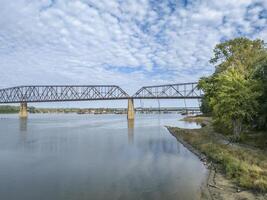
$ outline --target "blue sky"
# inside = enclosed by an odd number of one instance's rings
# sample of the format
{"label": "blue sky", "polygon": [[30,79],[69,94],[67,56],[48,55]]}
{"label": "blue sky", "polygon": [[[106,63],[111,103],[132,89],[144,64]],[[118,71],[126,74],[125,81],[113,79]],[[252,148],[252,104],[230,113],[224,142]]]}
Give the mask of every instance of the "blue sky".
{"label": "blue sky", "polygon": [[114,84],[119,85],[131,94],[144,85],[197,81],[200,77],[211,74],[215,68],[208,63],[212,53],[212,49],[218,42],[240,36],[245,36],[252,39],[259,38],[267,41],[267,0],[226,0],[222,1],[200,0],[192,1],[158,0],[40,0],[0,0],[0,87],[33,84]]}

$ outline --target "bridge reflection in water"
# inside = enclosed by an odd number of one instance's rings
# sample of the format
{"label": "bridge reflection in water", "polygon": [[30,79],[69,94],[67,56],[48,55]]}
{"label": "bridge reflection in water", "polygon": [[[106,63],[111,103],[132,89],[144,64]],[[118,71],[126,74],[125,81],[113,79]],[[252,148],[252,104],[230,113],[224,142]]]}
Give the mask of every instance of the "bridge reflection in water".
{"label": "bridge reflection in water", "polygon": [[28,119],[26,118],[20,118],[19,120],[20,124],[19,122],[20,131],[22,132],[26,132],[27,131],[27,127]]}
{"label": "bridge reflection in water", "polygon": [[128,142],[129,144],[133,144],[134,142],[134,121],[132,118],[131,120],[127,120],[128,124]]}

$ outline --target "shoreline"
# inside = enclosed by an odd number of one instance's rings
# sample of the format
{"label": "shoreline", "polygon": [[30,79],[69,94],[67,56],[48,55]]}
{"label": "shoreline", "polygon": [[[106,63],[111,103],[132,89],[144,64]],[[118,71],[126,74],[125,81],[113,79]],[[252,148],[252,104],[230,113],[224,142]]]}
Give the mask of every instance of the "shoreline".
{"label": "shoreline", "polygon": [[201,195],[200,199],[202,199],[213,200],[212,196],[209,190],[209,184],[212,180],[214,176],[215,172],[207,162],[207,157],[203,154],[197,150],[188,143],[183,140],[181,136],[180,138],[169,126],[166,126],[167,130],[171,133],[171,135],[175,137],[179,143],[180,143],[187,149],[195,155],[197,156],[207,169],[208,171],[207,176],[203,182],[200,188],[201,191],[200,195]]}
{"label": "shoreline", "polygon": [[[198,129],[186,129],[178,128],[167,126],[165,126],[170,133],[172,135],[184,146],[190,151],[198,157],[203,164],[204,164],[208,171],[206,179],[203,182],[200,188],[201,192],[200,195],[200,199],[215,200],[233,200],[237,199],[256,200],[267,200],[267,193],[259,193],[248,189],[242,188],[239,186],[232,180],[225,175],[219,165],[215,163],[214,164],[213,160],[203,153],[198,149],[194,147],[189,142],[185,141],[182,134],[183,132],[195,134],[200,134],[199,131],[203,129],[203,127]],[[189,121],[194,122],[194,117]],[[204,125],[208,125],[207,124],[206,118]],[[184,119],[188,121],[188,118]]]}

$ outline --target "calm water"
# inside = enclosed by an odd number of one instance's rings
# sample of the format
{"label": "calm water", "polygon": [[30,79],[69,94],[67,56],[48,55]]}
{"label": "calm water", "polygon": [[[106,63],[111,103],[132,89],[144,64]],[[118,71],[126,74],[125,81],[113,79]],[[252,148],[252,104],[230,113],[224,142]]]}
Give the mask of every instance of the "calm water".
{"label": "calm water", "polygon": [[104,200],[123,199],[144,200],[170,199],[193,200],[197,199],[201,183],[204,179],[207,172],[205,168],[198,158],[180,144],[176,140],[166,129],[163,125],[169,125],[192,128],[197,126],[177,120],[182,117],[178,115],[138,115],[133,123],[127,123],[126,115],[77,115],[73,114],[63,115],[36,115],[30,115],[28,120],[19,120],[17,115],[0,115],[0,200],[7,200],[64,200],[78,200],[83,199],[90,200],[99,199]]}

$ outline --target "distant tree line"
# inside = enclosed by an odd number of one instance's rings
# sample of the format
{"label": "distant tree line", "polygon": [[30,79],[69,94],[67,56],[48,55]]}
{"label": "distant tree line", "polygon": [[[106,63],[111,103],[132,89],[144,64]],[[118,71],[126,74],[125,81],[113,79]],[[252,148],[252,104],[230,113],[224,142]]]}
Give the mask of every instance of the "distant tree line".
{"label": "distant tree line", "polygon": [[[18,113],[20,109],[20,107],[18,106],[0,105],[0,113],[3,114],[9,114]],[[37,112],[36,111],[36,108],[34,107],[28,107],[28,112],[33,113]]]}
{"label": "distant tree line", "polygon": [[215,65],[215,71],[211,76],[201,78],[199,82],[198,87],[203,90],[205,94],[202,100],[201,109],[203,113],[213,115],[215,129],[216,128],[222,132],[233,133],[235,137],[239,137],[242,132],[253,129],[263,130],[267,130],[267,52],[263,40],[252,40],[241,37],[218,44],[214,49],[214,54],[210,62],[211,64]]}
{"label": "distant tree line", "polygon": [[0,106],[0,113],[6,114],[17,113],[18,113],[20,108],[18,107],[20,106],[11,106],[3,105],[5,106]]}
{"label": "distant tree line", "polygon": [[[29,106],[28,108],[28,112],[31,113],[80,113],[78,114],[87,113],[114,113],[118,112],[125,111],[127,110],[124,108],[36,108],[32,106]],[[18,106],[0,105],[0,114],[7,114],[18,113],[20,109],[20,107]]]}

